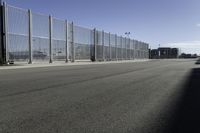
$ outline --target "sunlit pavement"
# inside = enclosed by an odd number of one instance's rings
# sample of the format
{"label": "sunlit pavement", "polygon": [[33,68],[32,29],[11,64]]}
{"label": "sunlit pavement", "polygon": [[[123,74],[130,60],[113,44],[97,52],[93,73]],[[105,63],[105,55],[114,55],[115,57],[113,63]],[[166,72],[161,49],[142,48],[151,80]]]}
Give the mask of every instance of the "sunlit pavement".
{"label": "sunlit pavement", "polygon": [[200,119],[200,92],[198,88],[198,84],[200,79],[200,67],[196,65],[194,60],[151,60],[151,61],[120,63],[113,63],[86,65],[61,66],[45,67],[32,67],[25,69],[0,69],[0,133],[90,133],[174,133],[194,133],[200,132],[198,124]]}

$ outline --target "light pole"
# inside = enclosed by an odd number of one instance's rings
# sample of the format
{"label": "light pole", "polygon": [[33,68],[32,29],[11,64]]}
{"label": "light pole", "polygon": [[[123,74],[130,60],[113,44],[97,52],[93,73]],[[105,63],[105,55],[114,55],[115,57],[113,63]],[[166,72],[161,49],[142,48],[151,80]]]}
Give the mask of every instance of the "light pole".
{"label": "light pole", "polygon": [[129,32],[125,32],[125,34],[127,37],[128,38],[129,38],[131,33]]}

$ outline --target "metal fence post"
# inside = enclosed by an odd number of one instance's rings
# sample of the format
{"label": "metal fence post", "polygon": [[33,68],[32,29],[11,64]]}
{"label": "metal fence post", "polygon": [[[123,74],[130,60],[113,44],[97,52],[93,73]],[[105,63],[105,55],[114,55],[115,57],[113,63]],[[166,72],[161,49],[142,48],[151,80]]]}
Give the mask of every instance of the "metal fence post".
{"label": "metal fence post", "polygon": [[123,39],[121,35],[120,39],[121,51],[121,60],[123,60],[123,41],[122,43]]}
{"label": "metal fence post", "polygon": [[142,58],[141,55],[141,42],[139,42],[139,52],[140,60]]}
{"label": "metal fence post", "polygon": [[129,60],[131,60],[131,39],[129,37]]}
{"label": "metal fence post", "polygon": [[138,59],[140,59],[140,42],[138,40]]}
{"label": "metal fence post", "polygon": [[145,59],[145,45],[144,47],[145,44],[143,42],[143,59]]}
{"label": "metal fence post", "polygon": [[147,50],[146,48],[147,56],[147,57],[145,58],[150,59],[151,53],[150,55],[149,48],[150,50],[149,45],[150,44],[146,44]]}
{"label": "metal fence post", "polygon": [[137,40],[135,40],[135,59],[137,59]]}
{"label": "metal fence post", "polygon": [[4,63],[9,63],[9,58],[8,47],[7,44],[8,46],[8,41],[7,34],[8,36],[7,29],[7,23],[8,25],[7,20],[7,5],[4,1],[3,3],[3,52],[4,56],[3,54],[4,58],[4,62],[3,60]]}
{"label": "metal fence post", "polygon": [[72,38],[71,36],[72,40],[72,45],[71,43],[72,47],[71,46],[72,53],[72,58],[71,62],[75,62],[75,48],[74,44],[75,46],[74,41],[74,23],[72,21],[71,27],[72,25],[71,30],[71,34]]}
{"label": "metal fence post", "polygon": [[32,64],[32,13],[30,9],[28,10],[29,22],[29,62],[27,63]]}
{"label": "metal fence post", "polygon": [[117,57],[115,57],[117,61],[118,56],[117,55],[117,34],[115,34],[115,55]]}
{"label": "metal fence post", "polygon": [[109,59],[111,62],[112,58],[112,56],[111,53],[112,55],[111,50],[111,35],[109,31]]}
{"label": "metal fence post", "polygon": [[131,59],[130,58],[129,49],[130,51],[130,40],[131,39],[127,38],[127,60]]}
{"label": "metal fence post", "polygon": [[127,60],[127,38],[125,36],[125,60]]}
{"label": "metal fence post", "polygon": [[133,60],[133,41],[134,40],[130,39],[130,59]]}
{"label": "metal fence post", "polygon": [[139,51],[140,55],[140,59],[142,59],[142,55],[141,44],[141,40],[139,44],[140,44],[140,53]]}
{"label": "metal fence post", "polygon": [[105,54],[104,51],[105,53],[104,40],[104,31],[102,31],[102,58],[104,62],[105,60]]}
{"label": "metal fence post", "polygon": [[135,42],[135,59],[138,59],[138,44],[136,39]]}
{"label": "metal fence post", "polygon": [[136,59],[136,40],[134,40],[134,59]]}
{"label": "metal fence post", "polygon": [[1,0],[0,5],[0,14],[1,12],[0,19],[0,64],[3,64],[3,11],[2,13],[3,5]]}
{"label": "metal fence post", "polygon": [[68,22],[66,19],[65,23],[65,27],[66,39],[65,37],[66,41],[65,39],[66,43],[65,46],[65,50],[66,58],[65,56],[66,59],[65,60],[66,64],[69,60],[69,50],[68,37]]}
{"label": "metal fence post", "polygon": [[3,5],[4,4],[0,3],[0,14],[1,12],[0,19],[0,64],[3,64]]}
{"label": "metal fence post", "polygon": [[145,44],[146,52],[146,57],[148,60],[148,54],[149,50],[147,46],[147,44]]}
{"label": "metal fence post", "polygon": [[93,61],[96,61],[97,57],[97,49],[96,46],[97,48],[96,43],[96,38],[97,40],[96,35],[96,28],[94,28],[93,33],[93,41],[94,45],[93,50]]}
{"label": "metal fence post", "polygon": [[136,43],[135,45],[135,40],[133,38],[133,58],[135,61],[135,49]]}
{"label": "metal fence post", "polygon": [[142,58],[144,58],[144,53],[143,42],[142,43]]}
{"label": "metal fence post", "polygon": [[133,51],[133,61],[135,58],[135,40],[133,38],[133,45],[132,43],[133,47],[132,45],[133,49],[132,48]]}
{"label": "metal fence post", "polygon": [[52,17],[50,14],[49,19],[49,55],[50,59],[49,57],[49,63],[52,63],[52,35],[53,31],[52,27],[53,25],[52,21]]}

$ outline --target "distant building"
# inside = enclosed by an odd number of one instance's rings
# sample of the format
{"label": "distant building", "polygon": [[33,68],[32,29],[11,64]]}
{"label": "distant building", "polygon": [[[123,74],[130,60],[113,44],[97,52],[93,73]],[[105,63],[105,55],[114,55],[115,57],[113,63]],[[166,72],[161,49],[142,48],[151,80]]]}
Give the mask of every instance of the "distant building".
{"label": "distant building", "polygon": [[159,47],[161,48],[155,49],[150,50],[150,58],[153,59],[163,59],[174,58],[178,58],[179,51],[178,48],[163,47]]}
{"label": "distant building", "polygon": [[178,57],[181,58],[197,58],[198,57],[197,54],[189,54],[183,53]]}
{"label": "distant building", "polygon": [[157,59],[159,54],[158,49],[152,49],[151,51],[150,49],[150,54],[149,54],[151,59]]}

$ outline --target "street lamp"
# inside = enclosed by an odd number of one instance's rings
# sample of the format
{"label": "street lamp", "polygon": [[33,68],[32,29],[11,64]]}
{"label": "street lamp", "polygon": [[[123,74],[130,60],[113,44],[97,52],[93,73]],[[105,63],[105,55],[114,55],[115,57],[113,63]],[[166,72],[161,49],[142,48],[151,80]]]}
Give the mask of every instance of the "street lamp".
{"label": "street lamp", "polygon": [[129,39],[129,37],[131,33],[129,32],[125,32],[125,34]]}

